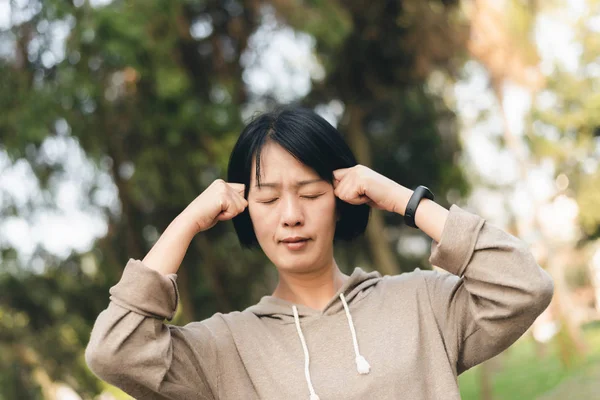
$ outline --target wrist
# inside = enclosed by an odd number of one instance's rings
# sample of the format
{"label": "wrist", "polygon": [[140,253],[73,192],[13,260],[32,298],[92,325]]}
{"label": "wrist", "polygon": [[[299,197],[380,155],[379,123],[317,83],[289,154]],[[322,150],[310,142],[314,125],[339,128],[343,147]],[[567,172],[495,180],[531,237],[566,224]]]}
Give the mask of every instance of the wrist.
{"label": "wrist", "polygon": [[196,221],[193,217],[184,211],[175,218],[167,229],[171,230],[178,236],[185,240],[191,241],[195,235],[201,231],[201,230]]}
{"label": "wrist", "polygon": [[397,189],[394,194],[396,201],[394,209],[395,212],[404,216],[406,208],[411,197],[414,191],[401,185],[398,185]]}

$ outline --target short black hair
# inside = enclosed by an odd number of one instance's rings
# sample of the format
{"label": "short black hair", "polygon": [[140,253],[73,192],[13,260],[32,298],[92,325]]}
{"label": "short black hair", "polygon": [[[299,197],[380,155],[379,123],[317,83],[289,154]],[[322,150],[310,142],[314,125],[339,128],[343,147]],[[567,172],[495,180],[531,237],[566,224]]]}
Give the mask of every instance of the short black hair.
{"label": "short black hair", "polygon": [[[281,146],[302,163],[316,171],[318,175],[329,183],[333,183],[333,170],[357,166],[356,158],[338,130],[311,109],[295,106],[284,106],[259,115],[245,126],[231,152],[228,168],[228,182],[245,184],[245,198],[247,198],[250,187],[252,161],[256,157],[256,180],[260,184],[260,156],[262,148],[270,141]],[[352,240],[365,232],[370,213],[370,207],[366,204],[352,205],[336,198],[336,206],[339,217],[335,231],[334,240]],[[233,218],[234,227],[241,245],[247,248],[257,247],[258,243],[247,207],[244,212]]]}

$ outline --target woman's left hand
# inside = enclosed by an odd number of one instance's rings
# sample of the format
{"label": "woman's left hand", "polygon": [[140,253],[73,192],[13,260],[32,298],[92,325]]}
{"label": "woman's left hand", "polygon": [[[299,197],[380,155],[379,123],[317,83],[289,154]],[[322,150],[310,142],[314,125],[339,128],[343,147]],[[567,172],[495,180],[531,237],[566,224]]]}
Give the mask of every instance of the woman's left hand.
{"label": "woman's left hand", "polygon": [[402,198],[401,197],[407,189],[395,182],[363,165],[356,165],[355,167],[339,169],[333,172],[334,178],[334,193],[337,197],[346,202],[355,205],[366,204],[379,209],[399,213],[404,211],[400,206]]}

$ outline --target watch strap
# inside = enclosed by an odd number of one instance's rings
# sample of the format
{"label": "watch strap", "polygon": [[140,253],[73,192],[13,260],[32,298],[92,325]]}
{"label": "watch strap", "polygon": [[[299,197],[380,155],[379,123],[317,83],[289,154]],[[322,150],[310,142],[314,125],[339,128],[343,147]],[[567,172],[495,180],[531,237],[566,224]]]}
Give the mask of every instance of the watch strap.
{"label": "watch strap", "polygon": [[424,198],[434,200],[434,195],[427,187],[420,185],[414,191],[410,198],[405,210],[404,216],[404,220],[405,224],[411,227],[416,228],[415,219],[416,211],[420,202]]}

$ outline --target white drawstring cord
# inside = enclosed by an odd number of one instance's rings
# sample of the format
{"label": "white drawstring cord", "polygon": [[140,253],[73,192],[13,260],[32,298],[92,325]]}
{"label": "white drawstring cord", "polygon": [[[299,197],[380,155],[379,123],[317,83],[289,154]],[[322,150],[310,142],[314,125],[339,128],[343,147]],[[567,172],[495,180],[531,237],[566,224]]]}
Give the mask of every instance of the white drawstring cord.
{"label": "white drawstring cord", "polygon": [[[354,349],[356,357],[355,360],[359,374],[368,374],[370,371],[370,365],[362,355],[360,355],[355,329],[351,315],[343,293],[340,293],[340,297],[344,307],[348,321],[352,336]],[[301,329],[297,307],[294,304],[292,307],[297,331],[302,344],[305,360],[305,377],[309,388],[310,396],[310,400],[319,400],[319,398],[315,391],[311,380],[309,367],[310,363],[309,354],[305,339]]]}
{"label": "white drawstring cord", "polygon": [[346,314],[352,335],[353,343],[356,357],[355,359],[357,366],[357,371],[361,374],[368,374],[370,371],[370,366],[364,357],[360,354],[356,337],[356,334],[351,314],[350,315],[349,309],[344,296],[342,292],[339,294],[346,312]]}
{"label": "white drawstring cord", "polygon": [[293,309],[294,317],[298,334],[300,338],[302,345],[304,353],[305,361],[305,375],[307,383],[309,388],[310,394],[310,400],[319,400],[319,398],[315,392],[311,380],[309,368],[309,355],[307,346],[301,328],[297,308],[294,304]]}

